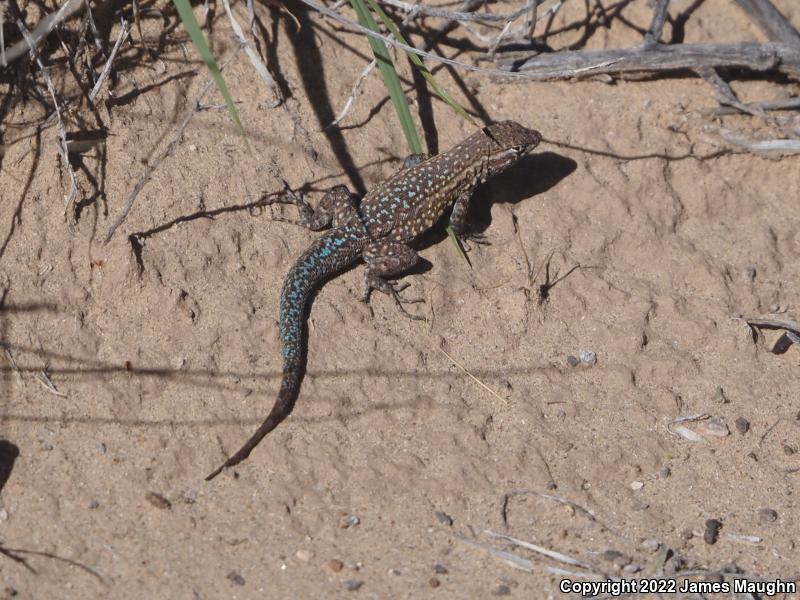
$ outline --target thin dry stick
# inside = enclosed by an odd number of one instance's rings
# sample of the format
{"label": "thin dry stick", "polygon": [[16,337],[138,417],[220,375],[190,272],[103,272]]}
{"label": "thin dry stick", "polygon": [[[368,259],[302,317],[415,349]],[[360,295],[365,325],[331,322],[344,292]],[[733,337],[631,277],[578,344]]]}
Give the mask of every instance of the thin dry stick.
{"label": "thin dry stick", "polygon": [[258,55],[253,49],[245,37],[242,29],[232,12],[229,0],[223,0],[223,4],[227,14],[235,36],[243,48],[251,63],[258,74],[276,98],[272,106],[273,108],[279,105],[283,100],[281,93],[273,77]]}
{"label": "thin dry stick", "polygon": [[503,404],[507,405],[507,400],[502,397],[476,377],[471,373],[444,350],[442,347],[437,348],[455,365],[459,368],[478,384],[491,394],[500,400]]}
{"label": "thin dry stick", "polygon": [[737,4],[754,20],[770,40],[800,46],[800,34],[783,15],[775,7],[770,0],[736,0]]}
{"label": "thin dry stick", "polygon": [[[374,58],[362,71],[357,79],[345,104],[340,112],[334,120],[325,128],[333,127],[339,124],[346,116],[349,112],[354,102],[360,87],[370,73],[377,65],[377,62]],[[403,32],[410,21],[415,18],[417,12],[413,11],[404,18],[399,29]]]}
{"label": "thin dry stick", "polygon": [[[786,99],[779,99],[756,102],[748,103],[740,103],[747,110],[752,109],[766,111],[783,111],[800,110],[800,97],[793,97]],[[715,115],[727,115],[739,113],[740,109],[727,106],[722,106],[709,110],[700,112],[708,112]]]}
{"label": "thin dry stick", "polygon": [[489,530],[484,530],[484,533],[495,539],[499,539],[511,543],[516,546],[524,548],[545,556],[562,563],[594,571],[597,569],[594,566],[564,554],[533,543],[528,542],[500,533]]}
{"label": "thin dry stick", "polygon": [[99,77],[89,95],[89,99],[93,102],[99,93],[103,83],[110,73],[112,63],[122,44],[127,40],[130,30],[128,23],[123,19],[120,32],[110,55]]}
{"label": "thin dry stick", "polygon": [[488,544],[469,539],[461,535],[453,535],[454,538],[472,546],[486,551],[500,559],[508,565],[514,568],[529,572],[533,572],[533,562],[529,560],[509,552],[497,549]]}
{"label": "thin dry stick", "polygon": [[531,9],[527,5],[522,8],[510,13],[499,13],[495,14],[455,11],[408,3],[401,0],[379,0],[381,4],[392,6],[407,12],[416,11],[422,16],[444,18],[451,21],[493,23],[504,22],[515,19],[529,11]]}
{"label": "thin dry stick", "polygon": [[644,46],[651,46],[655,44],[658,44],[666,21],[669,0],[658,0],[651,26],[645,36],[644,41]]}
{"label": "thin dry stick", "polygon": [[333,11],[313,0],[299,0],[303,3],[325,16],[344,25],[350,30],[379,39],[392,46],[431,60],[437,62],[453,66],[467,71],[483,73],[490,75],[501,75],[505,77],[514,77],[522,75],[496,69],[489,69],[478,67],[443,57],[439,55],[424,51],[395,40],[391,36],[382,34],[365,27]]}
{"label": "thin dry stick", "polygon": [[29,45],[29,49],[41,71],[54,104],[55,113],[57,117],[59,132],[59,144],[57,145],[58,151],[65,169],[69,175],[71,182],[71,191],[65,203],[65,212],[71,204],[74,197],[78,192],[76,176],[68,157],[66,134],[65,128],[53,83],[48,70],[43,64],[36,50],[35,41],[21,20],[17,19],[17,25],[25,40]]}
{"label": "thin dry stick", "polygon": [[[84,0],[67,0],[57,11],[46,16],[39,22],[30,34],[31,41],[35,47],[60,23],[69,17],[81,8],[84,4]],[[29,51],[30,45],[27,38],[18,42],[11,47],[6,49],[3,44],[3,49],[0,53],[0,64],[4,67],[24,55]]]}
{"label": "thin dry stick", "polygon": [[620,75],[645,72],[694,71],[705,67],[718,68],[743,68],[758,72],[781,72],[800,78],[800,49],[779,43],[731,43],[727,44],[691,44],[669,45],[657,44],[647,47],[605,50],[569,51],[535,55],[520,65],[519,58],[500,61],[499,68],[514,76],[516,81],[528,80],[539,81],[576,78],[576,76],[601,74]]}
{"label": "thin dry stick", "polygon": [[[214,84],[213,78],[207,81],[200,93],[192,103],[176,130],[176,134],[167,146],[155,159],[150,162],[142,175],[128,196],[121,212],[108,230],[104,239],[104,243],[108,243],[118,228],[126,219],[138,195],[149,181],[155,171],[164,159],[173,154],[181,140],[184,132],[190,121],[201,109],[200,102]],[[238,49],[220,66],[220,70],[224,69],[238,53]]]}
{"label": "thin dry stick", "polygon": [[737,316],[736,318],[743,320],[750,326],[761,327],[773,329],[781,329],[787,331],[791,331],[800,336],[800,323],[789,319],[783,319],[770,316],[762,316],[758,315],[748,316],[742,316]]}
{"label": "thin dry stick", "polygon": [[334,120],[327,127],[332,127],[338,125],[348,114],[355,100],[361,85],[370,73],[377,65],[377,62],[374,58],[362,71],[352,88],[350,95],[344,105],[342,109]]}
{"label": "thin dry stick", "polygon": [[780,128],[780,124],[777,119],[771,116],[767,115],[765,111],[756,107],[750,107],[740,102],[735,93],[728,83],[719,76],[716,69],[710,68],[698,69],[697,74],[701,77],[713,87],[717,93],[717,99],[720,104],[732,107],[743,113],[759,117]]}
{"label": "thin dry stick", "polygon": [[725,141],[732,145],[756,154],[774,153],[787,154],[793,154],[800,153],[800,140],[796,139],[783,139],[777,138],[760,140],[752,139],[738,132],[725,128],[716,128],[715,132],[721,136]]}

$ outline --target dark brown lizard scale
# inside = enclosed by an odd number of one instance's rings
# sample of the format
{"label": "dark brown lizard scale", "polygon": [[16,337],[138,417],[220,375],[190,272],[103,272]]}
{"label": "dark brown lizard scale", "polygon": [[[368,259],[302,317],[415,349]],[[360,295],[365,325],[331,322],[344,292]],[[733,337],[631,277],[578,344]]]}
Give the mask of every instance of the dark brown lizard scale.
{"label": "dark brown lizard scale", "polygon": [[309,227],[316,230],[333,225],[332,229],[317,240],[299,257],[285,278],[280,301],[280,332],[282,341],[283,371],[281,386],[274,406],[264,422],[245,444],[207,479],[212,479],[224,468],[245,460],[262,439],[290,414],[298,394],[304,373],[305,352],[303,330],[308,301],[315,288],[361,259],[367,264],[363,300],[367,301],[373,288],[391,295],[402,309],[398,292],[388,280],[412,267],[419,260],[416,252],[407,244],[426,231],[452,206],[450,225],[457,234],[466,235],[466,218],[472,193],[478,185],[491,176],[508,168],[541,141],[541,134],[512,121],[504,121],[484,128],[446,152],[430,158],[420,156],[408,157],[411,163],[366,195],[359,207],[345,186],[337,186],[325,195],[315,212],[301,198],[294,198]]}

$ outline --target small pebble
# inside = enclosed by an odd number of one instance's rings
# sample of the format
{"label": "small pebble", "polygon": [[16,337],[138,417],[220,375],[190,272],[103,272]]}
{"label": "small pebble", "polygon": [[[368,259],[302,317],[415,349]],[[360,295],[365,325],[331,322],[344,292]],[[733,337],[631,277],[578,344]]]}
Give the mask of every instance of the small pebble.
{"label": "small pebble", "polygon": [[362,587],[364,582],[360,580],[346,580],[343,585],[347,591],[357,591]]}
{"label": "small pebble", "polygon": [[632,563],[625,565],[622,569],[623,572],[631,574],[640,572],[642,570],[642,566],[636,563]]}
{"label": "small pebble", "polygon": [[757,274],[757,270],[755,266],[754,265],[750,265],[746,267],[744,271],[746,279],[752,282],[753,281],[755,280]]}
{"label": "small pebble", "polygon": [[660,542],[654,538],[649,538],[641,541],[641,547],[646,550],[653,552],[658,551],[661,546]]}
{"label": "small pebble", "polygon": [[448,573],[448,569],[443,565],[439,563],[435,564],[433,568],[435,573],[440,575]]}
{"label": "small pebble", "polygon": [[232,582],[237,585],[241,586],[245,586],[245,580],[242,575],[235,571],[230,571],[226,577]]}
{"label": "small pebble", "polygon": [[337,559],[332,559],[325,562],[325,567],[330,571],[334,573],[338,573],[342,571],[344,565],[342,561]]}
{"label": "small pebble", "polygon": [[434,577],[433,577],[428,580],[428,585],[432,588],[438,588],[441,584],[440,580]]}
{"label": "small pebble", "polygon": [[401,571],[398,569],[394,568],[390,568],[388,571],[388,574],[393,576],[397,576],[401,575]]}
{"label": "small pebble", "polygon": [[355,515],[346,515],[340,519],[339,526],[340,528],[345,529],[356,526],[360,524],[360,519]]}
{"label": "small pebble", "polygon": [[750,427],[750,422],[746,419],[742,417],[738,417],[735,421],[735,425],[736,429],[740,434],[744,435],[749,431]]}
{"label": "small pebble", "polygon": [[644,483],[640,481],[632,481],[630,485],[631,489],[635,491],[641,490],[644,486]]}
{"label": "small pebble", "polygon": [[581,350],[579,353],[580,359],[583,364],[587,366],[594,366],[597,362],[597,355],[594,351],[588,350]]}
{"label": "small pebble", "polygon": [[297,559],[303,562],[309,562],[313,558],[314,554],[312,551],[305,549],[299,549],[295,555]]}
{"label": "small pebble", "polygon": [[660,472],[660,476],[664,478],[667,478],[671,476],[672,472],[671,471],[671,467],[668,465],[666,465],[661,468]]}
{"label": "small pebble", "polygon": [[107,452],[107,448],[105,444],[102,442],[100,442],[96,444],[96,448],[101,454],[105,454]]}
{"label": "small pebble", "polygon": [[785,455],[787,456],[791,456],[795,454],[797,452],[796,449],[788,444],[784,444],[783,449]]}
{"label": "small pebble", "polygon": [[580,364],[580,359],[579,359],[573,355],[569,355],[567,358],[567,365],[573,368],[576,367]]}
{"label": "small pebble", "polygon": [[194,504],[196,501],[198,496],[198,492],[195,490],[191,490],[185,494],[183,499],[186,504]]}
{"label": "small pebble", "polygon": [[722,523],[716,519],[708,519],[705,524],[705,528],[703,536],[704,541],[711,546],[717,542],[719,536],[719,532],[722,527]]}
{"label": "small pebble", "polygon": [[511,590],[509,586],[504,584],[499,584],[492,590],[492,595],[497,596],[506,596],[511,594]]}
{"label": "small pebble", "polygon": [[694,535],[694,531],[690,528],[686,528],[680,532],[680,536],[684,539],[687,540],[691,539]]}
{"label": "small pebble", "polygon": [[4,509],[0,509],[0,522],[4,522],[8,520],[9,517],[9,513]]}
{"label": "small pebble", "polygon": [[694,431],[698,434],[705,437],[725,437],[731,434],[730,433],[729,429],[723,419],[717,417],[713,417],[698,422],[694,427]]}
{"label": "small pebble", "polygon": [[454,522],[451,516],[446,513],[442,511],[436,511],[435,516],[440,523],[448,526],[452,526]]}
{"label": "small pebble", "polygon": [[8,596],[13,597],[17,596],[18,592],[15,588],[8,586],[4,589],[4,593]]}
{"label": "small pebble", "polygon": [[768,523],[777,521],[778,517],[778,513],[774,509],[768,508],[762,508],[758,510],[758,514],[759,520],[763,523]]}
{"label": "small pebble", "polygon": [[98,501],[97,500],[93,500],[88,504],[88,508],[91,510],[99,508],[100,505]]}
{"label": "small pebble", "polygon": [[153,506],[160,509],[167,509],[171,508],[171,504],[169,500],[162,495],[156,492],[151,491],[146,494],[146,500]]}

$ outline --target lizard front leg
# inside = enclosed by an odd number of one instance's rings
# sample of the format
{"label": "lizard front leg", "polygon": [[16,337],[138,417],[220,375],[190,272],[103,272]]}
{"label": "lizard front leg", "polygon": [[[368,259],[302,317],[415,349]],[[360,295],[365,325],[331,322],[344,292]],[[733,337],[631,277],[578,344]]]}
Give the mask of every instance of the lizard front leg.
{"label": "lizard front leg", "polygon": [[376,241],[366,246],[362,255],[367,267],[364,284],[364,289],[361,300],[367,303],[373,288],[392,297],[403,314],[412,319],[421,320],[421,317],[408,313],[402,305],[406,303],[417,303],[423,301],[419,299],[402,299],[398,293],[409,285],[395,286],[387,279],[413,267],[419,260],[418,253],[404,243],[383,241]]}
{"label": "lizard front leg", "polygon": [[479,244],[488,244],[483,234],[471,232],[468,220],[468,215],[474,189],[470,189],[461,193],[456,200],[452,209],[449,221],[450,226],[461,242],[467,246],[469,241]]}

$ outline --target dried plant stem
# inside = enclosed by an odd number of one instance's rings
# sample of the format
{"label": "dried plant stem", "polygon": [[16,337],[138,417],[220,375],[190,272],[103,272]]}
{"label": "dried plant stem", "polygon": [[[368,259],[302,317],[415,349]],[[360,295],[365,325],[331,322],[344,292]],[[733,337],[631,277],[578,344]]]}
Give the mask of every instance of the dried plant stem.
{"label": "dried plant stem", "polygon": [[254,68],[266,85],[269,90],[273,93],[275,100],[273,106],[278,106],[283,100],[281,93],[273,77],[266,66],[258,55],[248,42],[240,25],[233,14],[231,9],[229,0],[223,0],[223,4],[235,36],[245,52]]}
{"label": "dried plant stem", "polygon": [[31,48],[31,44],[35,47],[60,23],[72,15],[84,6],[84,0],[66,0],[57,11],[46,16],[40,21],[29,35],[30,41],[25,39],[15,44],[9,48],[4,48],[0,54],[0,65],[4,67],[27,53]]}
{"label": "dried plant stem", "polygon": [[70,177],[71,185],[70,193],[65,202],[65,211],[68,209],[78,192],[76,175],[69,160],[68,155],[66,132],[54,86],[48,70],[42,62],[36,50],[35,41],[21,20],[17,19],[17,25],[44,78],[50,95],[54,105],[55,114],[57,118],[59,133],[59,142],[57,146],[59,155],[62,161],[63,167]]}
{"label": "dried plant stem", "polygon": [[113,61],[121,46],[127,39],[130,32],[129,24],[123,20],[121,25],[121,29],[111,53],[99,77],[89,95],[89,99],[93,102],[99,93],[103,83],[110,73]]}
{"label": "dried plant stem", "polygon": [[798,46],[800,46],[800,34],[783,15],[775,7],[770,0],[736,0],[736,2],[758,25],[770,40]]}
{"label": "dried plant stem", "polygon": [[777,71],[800,78],[800,48],[778,43],[730,43],[726,44],[691,44],[669,45],[657,44],[647,47],[605,50],[577,51],[566,51],[532,56],[524,62],[506,59],[499,63],[500,68],[519,80],[541,81],[593,76],[600,74],[620,75],[638,73],[678,71],[685,70],[696,71],[703,68],[742,68],[758,72]]}

